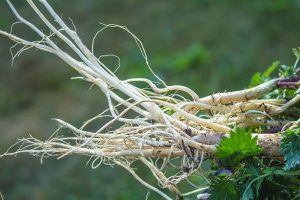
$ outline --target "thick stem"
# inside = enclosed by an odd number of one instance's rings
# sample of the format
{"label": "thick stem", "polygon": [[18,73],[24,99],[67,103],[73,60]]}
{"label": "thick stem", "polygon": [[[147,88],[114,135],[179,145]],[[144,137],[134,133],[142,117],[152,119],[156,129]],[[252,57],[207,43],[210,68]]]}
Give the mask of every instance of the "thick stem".
{"label": "thick stem", "polygon": [[200,99],[199,102],[200,102],[212,105],[221,104],[226,104],[238,102],[243,102],[258,98],[270,92],[276,88],[277,80],[278,79],[274,79],[267,82],[252,88],[239,91],[235,91],[226,93],[219,93],[208,96]]}
{"label": "thick stem", "polygon": [[[278,157],[282,156],[282,155],[279,150],[282,137],[280,134],[252,134],[252,137],[257,137],[258,139],[258,144],[263,150],[263,154],[269,157]],[[229,134],[210,133],[204,134],[203,134],[192,137],[194,141],[204,144],[210,144],[218,145],[223,137],[229,137]]]}

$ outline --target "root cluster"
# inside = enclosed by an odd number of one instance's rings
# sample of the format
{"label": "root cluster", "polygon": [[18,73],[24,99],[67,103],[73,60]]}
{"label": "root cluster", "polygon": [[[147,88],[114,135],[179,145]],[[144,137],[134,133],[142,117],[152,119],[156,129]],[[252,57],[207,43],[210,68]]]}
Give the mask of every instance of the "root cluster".
{"label": "root cluster", "polygon": [[[33,0],[27,0],[28,4],[51,32],[47,35],[30,22],[23,18],[14,7],[9,0],[6,0],[8,4],[20,23],[24,24],[35,32],[41,39],[37,41],[27,41],[16,35],[0,30],[0,34],[8,37],[15,42],[17,46],[22,46],[13,57],[30,48],[36,48],[56,55],[77,71],[81,76],[76,78],[89,82],[100,89],[107,98],[108,109],[96,116],[84,122],[79,128],[59,119],[54,119],[59,125],[58,130],[45,142],[32,137],[22,139],[5,153],[1,156],[15,155],[26,152],[42,158],[50,156],[61,158],[68,155],[77,154],[89,156],[92,167],[95,168],[102,164],[119,165],[123,167],[145,186],[158,193],[166,199],[172,199],[159,189],[145,182],[132,166],[135,161],[140,161],[150,170],[162,188],[167,188],[180,196],[190,195],[192,192],[184,194],[176,187],[182,181],[190,182],[196,188],[195,192],[205,189],[197,187],[189,181],[189,177],[196,174],[205,177],[205,173],[201,169],[201,165],[204,159],[213,155],[219,142],[223,137],[227,137],[233,126],[258,128],[254,136],[258,136],[258,143],[263,149],[263,154],[269,157],[280,157],[279,146],[281,136],[271,129],[275,127],[280,131],[295,122],[286,120],[279,116],[285,112],[291,112],[293,107],[300,99],[299,94],[290,100],[283,99],[261,98],[286,85],[280,85],[284,80],[274,79],[252,88],[232,92],[218,93],[205,97],[200,97],[193,91],[186,87],[178,85],[169,86],[154,74],[148,63],[147,56],[143,46],[139,39],[125,27],[112,24],[106,25],[100,31],[112,27],[117,27],[129,32],[139,47],[147,65],[157,82],[142,78],[134,78],[126,80],[121,80],[94,54],[94,50],[89,50],[82,42],[74,29],[68,27],[45,0],[40,0],[37,7]],[[52,40],[53,36],[61,40],[75,53],[76,57],[70,55]],[[96,124],[102,120],[108,122],[92,132],[88,127],[92,124]],[[60,134],[62,129],[67,129],[72,133],[65,136]],[[46,18],[38,6],[43,7],[50,19]]]}

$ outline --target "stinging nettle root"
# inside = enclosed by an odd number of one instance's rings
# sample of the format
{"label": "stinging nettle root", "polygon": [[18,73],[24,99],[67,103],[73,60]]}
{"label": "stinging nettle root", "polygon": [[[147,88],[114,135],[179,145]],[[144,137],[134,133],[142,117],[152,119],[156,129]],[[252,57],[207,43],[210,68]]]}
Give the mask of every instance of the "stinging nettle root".
{"label": "stinging nettle root", "polygon": [[[44,157],[53,156],[60,158],[72,154],[79,154],[88,156],[92,158],[92,168],[97,167],[101,164],[116,165],[122,166],[130,173],[143,185],[167,199],[172,199],[161,190],[149,184],[142,179],[131,166],[136,161],[142,162],[152,173],[157,180],[161,188],[166,188],[179,196],[191,195],[194,191],[183,194],[176,186],[182,181],[189,181],[189,176],[194,175],[205,176],[201,171],[201,165],[205,156],[213,154],[222,137],[227,137],[233,125],[245,127],[266,126],[284,126],[288,122],[274,118],[278,114],[283,112],[300,100],[298,96],[288,102],[282,99],[257,99],[276,89],[277,78],[249,89],[225,93],[219,93],[204,97],[199,97],[192,89],[178,85],[169,86],[154,73],[149,64],[146,52],[141,41],[131,32],[126,27],[113,24],[102,24],[104,27],[98,31],[93,39],[91,50],[86,47],[77,34],[75,27],[69,28],[45,0],[37,1],[47,12],[48,19],[32,0],[27,0],[28,4],[51,33],[47,35],[29,21],[23,18],[14,7],[10,0],[6,1],[19,23],[23,24],[31,29],[40,37],[40,41],[29,41],[11,32],[0,30],[0,34],[23,46],[17,53],[12,55],[12,61],[24,51],[29,49],[34,48],[56,55],[81,75],[80,79],[89,82],[100,89],[107,99],[108,109],[96,116],[84,122],[83,126],[78,128],[60,119],[53,119],[58,123],[59,127],[46,142],[32,137],[21,139],[0,157],[15,155],[21,153],[29,153],[35,156],[41,156],[41,162]],[[114,55],[104,55],[96,57],[94,53],[94,42],[99,33],[108,28],[120,28],[130,34],[139,48],[147,66],[159,83],[143,78],[134,78],[121,81],[110,68],[99,59],[106,56],[112,56],[118,59],[118,69],[120,65],[120,58]],[[264,149],[263,153],[267,156],[272,157],[280,156],[279,147],[281,136],[276,134],[262,134],[252,134],[258,137],[258,144]],[[90,123],[102,119],[107,119],[107,123],[94,132],[90,132],[86,128]],[[53,41],[54,36],[62,41],[76,54],[76,58],[70,55]],[[74,135],[65,137],[58,134],[63,128],[71,131]],[[172,167],[178,171],[171,175],[165,173],[167,167]],[[136,82],[142,82],[149,88],[140,88],[135,85]],[[110,128],[117,122],[122,124],[117,129]],[[135,112],[135,118],[129,118],[128,112]],[[197,187],[195,193],[207,189]],[[199,112],[206,112],[205,118],[200,116]],[[173,160],[183,160],[178,164],[174,164]]]}

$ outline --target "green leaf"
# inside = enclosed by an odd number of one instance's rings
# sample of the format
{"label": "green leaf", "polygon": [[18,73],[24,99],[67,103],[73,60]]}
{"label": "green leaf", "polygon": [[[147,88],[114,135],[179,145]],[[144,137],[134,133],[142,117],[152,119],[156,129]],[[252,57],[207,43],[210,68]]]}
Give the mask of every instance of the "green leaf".
{"label": "green leaf", "polygon": [[262,83],[263,82],[261,77],[261,73],[257,72],[252,76],[251,81],[249,87],[253,87],[258,85]]}
{"label": "green leaf", "polygon": [[209,193],[210,193],[208,200],[221,200],[219,199],[226,200],[235,200],[239,199],[239,195],[237,190],[235,182],[233,180],[224,178],[225,179],[216,179],[211,182]]}
{"label": "green leaf", "polygon": [[272,65],[267,68],[267,70],[262,73],[262,74],[258,72],[254,74],[252,78],[251,79],[250,86],[248,87],[253,87],[265,82],[269,80],[270,78],[271,73],[278,67],[280,62],[278,61],[276,61],[272,63]]}
{"label": "green leaf", "polygon": [[259,196],[262,183],[264,180],[265,179],[260,179],[256,182],[255,186],[256,196],[258,197]]}
{"label": "green leaf", "polygon": [[283,153],[285,161],[284,170],[289,170],[294,169],[300,166],[300,127],[298,127],[293,129],[287,130],[284,132],[284,136],[281,142],[280,149],[281,152]]}
{"label": "green leaf", "polygon": [[242,165],[238,168],[236,170],[231,178],[236,184],[237,190],[238,190],[242,200],[265,199],[292,199],[292,197],[296,195],[297,188],[300,188],[300,171],[292,170],[294,171],[285,171],[276,163],[271,164],[271,165],[275,164],[276,166],[270,166],[270,160],[254,158],[255,159],[249,159]]}
{"label": "green leaf", "polygon": [[272,72],[279,66],[280,62],[278,61],[274,61],[276,62],[273,62],[271,66],[267,67],[269,68],[261,75],[265,78],[269,78]]}
{"label": "green leaf", "polygon": [[296,70],[293,66],[281,65],[279,69],[279,76],[283,78],[286,77],[290,77],[295,75],[296,74]]}
{"label": "green leaf", "polygon": [[257,144],[257,137],[252,138],[251,131],[252,130],[246,131],[245,129],[237,128],[235,130],[230,132],[230,136],[231,137],[222,139],[219,146],[217,148],[216,156],[221,159],[222,163],[227,166],[235,166],[240,163],[240,161],[248,157],[253,156],[260,154],[262,150]]}
{"label": "green leaf", "polygon": [[246,189],[243,194],[242,196],[242,200],[249,200],[254,198],[253,189],[250,187],[246,188]]}

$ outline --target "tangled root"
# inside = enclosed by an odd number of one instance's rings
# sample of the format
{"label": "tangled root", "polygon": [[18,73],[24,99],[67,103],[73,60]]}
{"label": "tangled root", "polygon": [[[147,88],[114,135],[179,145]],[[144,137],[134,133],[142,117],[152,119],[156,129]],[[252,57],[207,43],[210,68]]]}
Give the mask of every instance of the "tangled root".
{"label": "tangled root", "polygon": [[[89,82],[100,89],[107,98],[108,109],[83,123],[82,127],[78,128],[60,119],[54,119],[60,126],[48,140],[42,141],[32,137],[21,139],[5,153],[0,157],[15,155],[21,153],[29,153],[34,156],[41,156],[41,161],[46,157],[53,156],[60,158],[73,154],[85,155],[90,157],[91,167],[96,168],[102,164],[122,166],[138,180],[141,184],[158,193],[166,199],[172,199],[159,189],[145,182],[132,166],[134,162],[139,161],[146,166],[157,180],[161,188],[166,188],[180,196],[185,196],[205,189],[193,184],[189,179],[192,176],[197,175],[205,178],[205,174],[201,169],[201,165],[206,157],[214,154],[218,144],[222,137],[227,137],[233,126],[248,127],[283,127],[290,123],[276,116],[290,109],[295,103],[299,102],[299,95],[289,101],[282,99],[261,99],[261,97],[277,89],[278,78],[252,88],[233,92],[215,94],[202,98],[189,88],[178,85],[169,86],[155,75],[148,62],[147,54],[140,40],[130,31],[126,27],[112,24],[106,25],[93,37],[93,43],[99,33],[107,28],[120,28],[126,31],[132,36],[141,52],[147,66],[158,82],[143,78],[120,80],[113,71],[100,60],[105,55],[98,57],[94,56],[93,44],[91,51],[84,45],[78,36],[75,28],[69,28],[45,0],[39,1],[48,13],[52,20],[47,19],[32,0],[27,0],[28,4],[44,23],[51,33],[47,36],[33,24],[22,17],[9,0],[6,0],[12,11],[21,23],[32,29],[41,39],[40,41],[28,41],[16,35],[0,30],[0,34],[8,37],[22,47],[13,55],[13,59],[25,50],[36,48],[56,55],[71,67],[78,71],[81,76],[76,78]],[[258,136],[259,145],[264,149],[264,154],[270,157],[280,155],[278,148],[281,139],[280,135],[265,133],[254,133],[253,136]],[[65,43],[77,55],[77,59],[71,56],[51,39],[55,36]],[[184,194],[176,187],[182,181],[188,181],[196,190]],[[89,131],[88,125],[93,122],[104,119],[109,121],[96,131]],[[63,137],[61,133],[61,129],[66,129],[73,133]],[[143,88],[135,86],[137,82],[145,84]],[[132,113],[136,114],[134,118],[130,117]]]}

